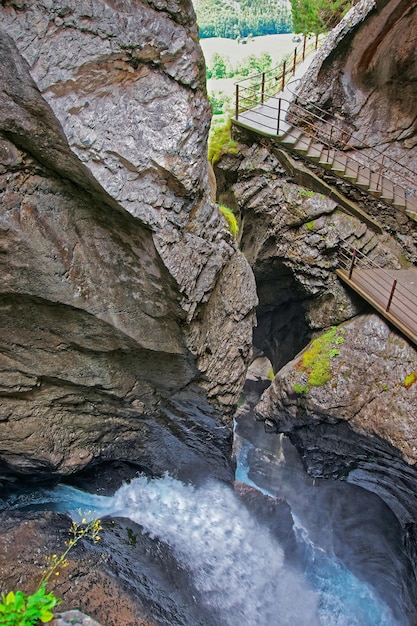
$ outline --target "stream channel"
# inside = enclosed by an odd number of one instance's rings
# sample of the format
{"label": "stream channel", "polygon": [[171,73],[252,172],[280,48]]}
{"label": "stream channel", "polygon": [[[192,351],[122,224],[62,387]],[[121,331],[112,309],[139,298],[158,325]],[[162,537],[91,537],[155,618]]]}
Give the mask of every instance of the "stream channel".
{"label": "stream channel", "polygon": [[[171,625],[265,626],[415,626],[409,609],[413,604],[409,563],[403,551],[399,525],[389,508],[376,496],[358,487],[336,480],[313,480],[306,475],[297,453],[285,437],[265,433],[263,426],[247,414],[235,424],[236,490],[242,494],[240,499],[228,485],[210,481],[201,485],[186,484],[168,475],[154,479],[139,475],[123,485],[111,496],[93,495],[63,483],[53,488],[10,494],[0,499],[0,509],[16,510],[35,509],[65,512],[78,522],[83,518],[127,518],[139,526],[143,533],[167,546],[177,565],[189,575],[189,595],[196,604],[192,618],[179,619],[177,615],[163,622]],[[166,567],[161,556],[160,569]]]}

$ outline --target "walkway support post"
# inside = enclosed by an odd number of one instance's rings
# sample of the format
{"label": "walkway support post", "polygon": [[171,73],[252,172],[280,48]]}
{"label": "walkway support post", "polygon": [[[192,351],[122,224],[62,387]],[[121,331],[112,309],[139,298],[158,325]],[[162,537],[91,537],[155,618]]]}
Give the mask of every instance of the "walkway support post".
{"label": "walkway support post", "polygon": [[294,75],[296,70],[297,54],[297,49],[296,47],[294,51],[293,66],[293,73]]}
{"label": "walkway support post", "polygon": [[388,313],[391,305],[394,294],[397,285],[397,281],[398,280],[394,279],[390,294],[388,302],[386,309],[387,314]]}
{"label": "walkway support post", "polygon": [[278,101],[278,109],[277,126],[277,135],[281,134],[280,133],[280,126],[281,108],[281,98],[279,98]]}
{"label": "walkway support post", "polygon": [[319,36],[320,35],[316,34],[315,43],[315,48],[316,52],[318,48],[318,44]]}
{"label": "walkway support post", "polygon": [[353,252],[350,266],[349,273],[349,279],[351,279],[354,267],[357,254],[357,252],[356,247]]}
{"label": "walkway support post", "polygon": [[261,104],[264,104],[265,83],[265,72],[262,73],[261,91]]}
{"label": "walkway support post", "polygon": [[305,35],[304,34],[303,47],[302,59],[303,61],[305,60],[306,44],[307,36]]}
{"label": "walkway support post", "polygon": [[235,118],[238,119],[239,111],[239,86],[240,85],[236,84],[235,103]]}
{"label": "walkway support post", "polygon": [[377,192],[378,191],[380,186],[382,191],[382,173],[384,166],[385,154],[382,155],[382,160],[380,166],[378,176],[376,187]]}
{"label": "walkway support post", "polygon": [[286,60],[284,60],[283,65],[282,73],[281,90],[282,91],[284,90],[285,84],[286,66]]}

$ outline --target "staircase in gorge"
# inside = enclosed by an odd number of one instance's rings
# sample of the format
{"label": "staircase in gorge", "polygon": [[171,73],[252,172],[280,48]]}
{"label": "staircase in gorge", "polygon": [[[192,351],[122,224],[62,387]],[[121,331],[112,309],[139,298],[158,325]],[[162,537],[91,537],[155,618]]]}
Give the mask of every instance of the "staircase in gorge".
{"label": "staircase in gorge", "polygon": [[[404,213],[412,220],[417,221],[417,174],[373,147],[367,145],[348,134],[341,121],[330,117],[327,112],[309,103],[308,108],[295,101],[292,89],[297,78],[297,50],[290,67],[283,66],[279,72],[275,70],[250,77],[236,84],[235,113],[232,123],[261,135],[272,138],[285,149],[301,157],[304,161],[333,174],[364,192]],[[346,243],[339,249],[339,266],[337,273],[341,279],[354,289],[417,346],[417,269],[399,270],[386,270],[377,266]],[[304,38],[303,54],[298,54],[299,63],[306,59],[308,47]],[[302,65],[298,71],[302,75]]]}

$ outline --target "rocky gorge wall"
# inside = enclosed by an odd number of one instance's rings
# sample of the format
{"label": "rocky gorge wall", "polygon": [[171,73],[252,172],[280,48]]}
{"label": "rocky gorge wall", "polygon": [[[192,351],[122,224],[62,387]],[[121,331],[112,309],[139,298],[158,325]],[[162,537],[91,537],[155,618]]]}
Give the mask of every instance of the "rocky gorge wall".
{"label": "rocky gorge wall", "polygon": [[[347,135],[351,146],[360,146],[362,142],[387,154],[403,167],[408,166],[411,170],[407,175],[413,180],[412,172],[415,168],[416,124],[415,100],[417,95],[415,81],[417,70],[415,52],[417,25],[417,3],[412,0],[362,0],[357,5],[331,34],[327,43],[319,53],[298,93],[299,100],[309,105],[318,105],[328,114],[337,116]],[[392,161],[387,161],[390,167],[396,167]]]}
{"label": "rocky gorge wall", "polygon": [[209,200],[206,145],[211,113],[206,94],[204,61],[198,43],[194,12],[190,1],[21,1],[6,0],[0,3],[0,260],[1,267],[0,346],[0,465],[5,482],[15,474],[30,477],[68,475],[100,460],[122,459],[156,472],[193,465],[230,476],[228,457],[230,444],[230,416],[242,384],[250,354],[256,295],[252,274],[218,210]]}
{"label": "rocky gorge wall", "polygon": [[[339,478],[355,483],[381,496],[399,519],[410,559],[415,570],[417,502],[416,482],[417,348],[380,317],[361,298],[344,286],[335,275],[339,242],[348,241],[383,268],[416,270],[416,223],[397,210],[367,196],[316,166],[308,166],[296,155],[283,151],[277,143],[237,128],[233,132],[241,153],[225,155],[216,167],[220,198],[228,197],[241,219],[241,246],[254,271],[258,289],[257,327],[254,333],[255,356],[266,356],[273,367],[274,379],[253,409],[271,432],[286,433],[297,448],[309,473],[314,477]],[[380,70],[378,85],[368,80],[374,61],[369,61],[368,76],[358,60],[357,40],[372,49],[381,63],[388,63],[388,50],[396,50],[396,60],[406,46],[398,24],[412,31],[415,17],[414,3],[362,1],[331,35],[304,78],[296,98],[326,106],[348,126],[353,120],[363,137],[384,143],[385,154],[395,156],[407,149],[406,163],[417,169],[415,151],[387,140],[374,131],[385,127],[384,114],[394,110],[386,88],[392,79]],[[390,135],[400,140],[409,100],[404,100],[404,110],[390,120],[397,130]],[[416,79],[412,64],[407,64],[410,73],[397,70],[395,81],[397,95],[403,75],[406,89]],[[350,82],[356,99],[349,98],[347,75],[358,77],[362,70],[363,86]],[[372,97],[363,95],[365,87],[372,91]],[[362,106],[353,107],[360,99]]]}

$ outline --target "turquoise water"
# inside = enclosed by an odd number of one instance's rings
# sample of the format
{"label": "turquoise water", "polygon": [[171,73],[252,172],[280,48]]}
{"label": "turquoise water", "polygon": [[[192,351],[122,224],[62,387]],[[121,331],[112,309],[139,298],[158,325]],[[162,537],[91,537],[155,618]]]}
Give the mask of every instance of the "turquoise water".
{"label": "turquoise water", "polygon": [[[260,525],[242,504],[231,489],[223,484],[212,482],[200,487],[185,484],[169,476],[153,479],[139,477],[124,485],[111,497],[91,495],[69,486],[59,485],[55,489],[21,494],[11,497],[3,506],[22,509],[26,507],[68,512],[74,520],[101,518],[107,515],[126,517],[141,525],[146,533],[168,544],[179,563],[189,571],[205,607],[219,615],[219,624],[230,626],[393,626],[395,622],[390,611],[377,596],[371,587],[358,580],[341,562],[309,542],[307,529],[297,527],[298,541],[303,543],[308,555],[306,571],[296,571],[286,564],[282,548],[265,527]],[[241,466],[238,472],[239,480],[244,478],[245,468]]]}

